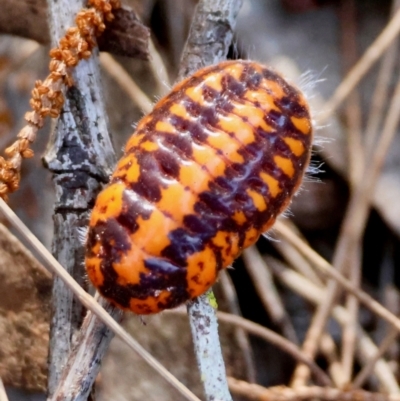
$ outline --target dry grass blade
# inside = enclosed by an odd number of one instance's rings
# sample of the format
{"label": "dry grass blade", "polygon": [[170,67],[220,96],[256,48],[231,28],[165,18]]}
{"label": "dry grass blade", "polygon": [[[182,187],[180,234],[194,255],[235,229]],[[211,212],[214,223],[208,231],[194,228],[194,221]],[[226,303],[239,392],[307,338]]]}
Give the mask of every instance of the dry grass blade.
{"label": "dry grass blade", "polygon": [[[242,317],[219,311],[217,314],[219,321],[232,324],[243,329],[248,333],[258,337],[264,340],[280,349],[284,352],[292,356],[296,360],[307,365],[314,374],[316,379],[323,385],[327,385],[331,384],[331,380],[319,366],[314,361],[309,358],[307,358],[297,346],[282,336],[267,328]],[[168,311],[165,313],[174,314],[176,313],[181,314],[185,311],[179,308],[174,310]]]}
{"label": "dry grass blade", "polygon": [[354,67],[350,71],[345,78],[337,88],[332,96],[325,104],[322,108],[323,112],[318,116],[318,123],[323,125],[343,102],[348,96],[383,53],[390,45],[400,32],[400,11],[399,9],[375,41],[370,46]]}
{"label": "dry grass blade", "polygon": [[145,94],[121,65],[116,61],[114,57],[107,53],[101,53],[100,58],[103,67],[107,72],[120,86],[131,98],[133,103],[139,107],[146,115],[153,109],[153,104],[146,94]]}
{"label": "dry grass blade", "polygon": [[357,375],[354,379],[351,385],[351,388],[360,388],[368,378],[375,366],[377,362],[384,354],[387,350],[393,343],[399,334],[397,329],[392,329],[387,335],[382,342],[379,347],[378,351],[369,361]]}
{"label": "dry grass blade", "polygon": [[395,327],[400,332],[400,319],[363,291],[355,287],[342,275],[336,271],[337,270],[311,248],[288,229],[285,225],[280,222],[276,222],[275,228],[278,234],[293,245],[305,256],[319,269],[325,274],[337,282],[347,291],[353,295],[368,308],[378,316],[385,320]]}
{"label": "dry grass blade", "polygon": [[[326,295],[326,290],[317,286],[296,272],[292,270],[283,267],[282,264],[268,257],[268,262],[276,276],[282,283],[309,302],[317,306],[324,302]],[[392,393],[398,393],[400,390],[398,384],[391,368],[384,359],[380,359],[376,364],[374,370],[375,373],[385,391]],[[378,350],[374,343],[360,327],[358,327],[357,334],[357,353],[358,359],[364,366],[374,356],[377,354]],[[347,310],[341,306],[335,305],[332,310],[332,316],[342,327],[349,319],[349,315]],[[339,376],[337,381],[341,383],[341,377]]]}
{"label": "dry grass blade", "polygon": [[295,331],[286,312],[282,301],[276,288],[269,270],[265,262],[261,257],[256,247],[250,247],[243,252],[242,257],[245,263],[248,272],[264,307],[269,314],[273,322],[279,327],[280,327],[284,336],[295,344],[299,342]]}
{"label": "dry grass blade", "polygon": [[361,390],[346,390],[324,387],[311,386],[307,387],[302,387],[295,390],[284,386],[279,386],[267,388],[258,385],[252,384],[229,377],[228,380],[229,386],[232,392],[249,400],[260,401],[297,401],[315,399],[323,401],[399,401],[400,397],[396,394],[373,393]]}
{"label": "dry grass blade", "polygon": [[54,274],[61,278],[83,305],[93,313],[122,340],[133,350],[137,353],[188,400],[195,401],[200,401],[197,397],[181,383],[144,349],[116,322],[111,317],[96,301],[95,299],[83,290],[50,253],[27,228],[2,199],[0,199],[0,209],[6,218],[19,233],[33,248],[37,255]]}
{"label": "dry grass blade", "polygon": [[[240,328],[235,329],[235,338],[243,357],[246,367],[246,374],[248,382],[256,382],[256,369],[254,363],[254,356],[249,339],[246,332]],[[226,270],[221,272],[219,278],[219,282],[221,286],[224,297],[228,305],[229,312],[235,315],[241,316],[241,313],[237,296],[235,288],[233,283],[229,275]]]}

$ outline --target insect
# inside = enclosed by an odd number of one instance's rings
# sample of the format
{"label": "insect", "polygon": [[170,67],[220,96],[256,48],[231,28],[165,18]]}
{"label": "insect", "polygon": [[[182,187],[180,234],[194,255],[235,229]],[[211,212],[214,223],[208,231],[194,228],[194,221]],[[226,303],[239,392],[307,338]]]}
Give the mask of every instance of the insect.
{"label": "insect", "polygon": [[299,185],[310,158],[312,139],[312,127],[308,105],[302,93],[270,69],[255,62],[239,60],[225,62],[204,68],[175,86],[169,94],[158,102],[150,114],[142,118],[126,146],[124,155],[119,161],[108,185],[98,196],[90,219],[86,256],[86,267],[90,279],[103,296],[119,307],[141,314],[155,313],[178,305],[203,293],[215,282],[219,271],[230,265],[243,249],[255,243],[261,234],[270,228],[278,215],[286,208]]}

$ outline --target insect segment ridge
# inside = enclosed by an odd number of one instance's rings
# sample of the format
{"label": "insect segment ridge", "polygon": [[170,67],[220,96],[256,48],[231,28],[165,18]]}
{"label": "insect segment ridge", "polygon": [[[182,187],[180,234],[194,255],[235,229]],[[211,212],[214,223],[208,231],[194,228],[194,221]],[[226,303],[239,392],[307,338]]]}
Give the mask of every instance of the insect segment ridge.
{"label": "insect segment ridge", "polygon": [[215,281],[220,270],[230,265],[243,249],[255,243],[260,235],[272,226],[278,214],[285,210],[298,187],[309,162],[312,139],[312,129],[309,108],[304,96],[275,72],[255,62],[238,60],[225,62],[204,68],[175,86],[170,93],[159,101],[150,114],[142,118],[129,141],[107,187],[99,194],[90,219],[86,257],[86,265],[89,278],[102,295],[118,306],[140,314],[154,313],[176,306],[205,292]]}

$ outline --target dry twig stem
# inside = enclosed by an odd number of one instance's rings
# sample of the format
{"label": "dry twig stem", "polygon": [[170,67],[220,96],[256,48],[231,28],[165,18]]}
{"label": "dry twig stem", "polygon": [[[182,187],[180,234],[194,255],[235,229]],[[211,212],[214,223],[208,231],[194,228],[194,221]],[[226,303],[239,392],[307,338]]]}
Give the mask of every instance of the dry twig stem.
{"label": "dry twig stem", "polygon": [[333,401],[399,401],[400,397],[396,394],[373,393],[362,390],[350,390],[346,391],[334,388],[312,386],[306,387],[301,387],[295,390],[284,386],[279,386],[267,388],[254,384],[252,384],[229,377],[228,380],[230,389],[238,396],[244,396],[246,399],[254,401],[301,401],[310,400]]}
{"label": "dry twig stem", "polygon": [[[242,328],[238,327],[235,331],[235,338],[242,355],[245,365],[246,373],[246,380],[250,382],[256,382],[256,370],[254,362],[254,356],[248,335]],[[234,315],[241,316],[241,312],[235,288],[227,270],[224,271],[219,274],[219,280],[225,301],[227,302],[227,308],[230,313]]]}
{"label": "dry twig stem", "polygon": [[270,271],[266,263],[262,258],[255,246],[253,246],[245,250],[242,255],[243,260],[261,301],[264,307],[274,323],[281,328],[283,335],[292,342],[297,345],[299,342],[293,326],[286,312],[282,301],[276,288]]}
{"label": "dry twig stem", "polygon": [[336,89],[333,95],[325,104],[322,108],[323,112],[318,117],[318,124],[324,124],[330,118],[335,111],[349,95],[358,84],[364,76],[396,38],[400,31],[400,10],[398,10],[381,33],[362,56],[354,67],[349,72],[341,83]]}
{"label": "dry twig stem", "polygon": [[[85,276],[83,260],[84,250],[79,235],[79,229],[87,226],[88,211],[102,183],[106,181],[114,163],[114,157],[108,133],[100,81],[97,56],[92,55],[90,59],[79,63],[72,73],[74,84],[67,92],[63,110],[49,144],[45,159],[46,164],[53,174],[57,198],[54,215],[54,229],[53,252],[59,261],[78,282],[83,286]],[[48,395],[52,396],[60,379],[62,370],[72,347],[72,338],[81,325],[84,312],[81,303],[77,302],[70,289],[56,276],[53,288],[53,312],[49,348],[49,366]],[[74,19],[77,13],[86,3],[81,0],[49,1],[49,11],[52,40],[54,44],[58,44],[68,28],[74,25]]]}
{"label": "dry twig stem", "polygon": [[[179,80],[208,65],[217,63],[225,59],[232,41],[236,19],[242,4],[242,0],[200,0],[196,8],[182,57],[178,76]],[[215,400],[228,401],[232,400],[227,386],[225,370],[218,334],[218,326],[215,309],[209,304],[210,291],[188,304],[188,311],[196,354],[198,364],[203,382],[204,390],[207,400]],[[206,325],[201,328],[200,324]]]}

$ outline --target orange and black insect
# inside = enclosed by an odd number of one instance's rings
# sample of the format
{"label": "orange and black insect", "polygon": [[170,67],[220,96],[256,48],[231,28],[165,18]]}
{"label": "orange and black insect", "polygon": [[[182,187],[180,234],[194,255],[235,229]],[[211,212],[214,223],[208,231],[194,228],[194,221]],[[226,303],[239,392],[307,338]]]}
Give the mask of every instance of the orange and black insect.
{"label": "orange and black insect", "polygon": [[219,271],[230,265],[243,249],[256,242],[260,235],[271,227],[277,217],[288,205],[301,180],[309,161],[312,138],[312,129],[308,105],[303,95],[276,73],[258,63],[250,61],[229,61],[204,68],[174,87],[171,92],[157,103],[153,111],[140,121],[134,134],[129,140],[108,186],[99,194],[91,216],[87,243],[86,264],[88,275],[101,294],[119,307],[141,314],[155,313],[178,305],[205,292],[216,280]]}

